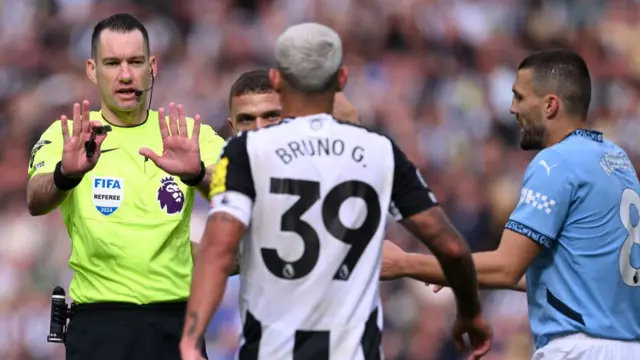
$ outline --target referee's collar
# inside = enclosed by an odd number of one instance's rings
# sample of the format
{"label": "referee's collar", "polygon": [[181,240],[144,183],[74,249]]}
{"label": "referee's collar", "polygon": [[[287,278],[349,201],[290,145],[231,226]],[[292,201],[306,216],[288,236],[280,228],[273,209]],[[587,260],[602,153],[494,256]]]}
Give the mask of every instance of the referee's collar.
{"label": "referee's collar", "polygon": [[149,117],[150,113],[150,110],[148,109],[147,108],[145,120],[139,124],[128,126],[116,125],[110,122],[104,115],[101,109],[100,111],[99,111],[102,118],[102,119],[110,125],[114,127],[121,128],[133,128],[138,127],[144,125],[147,121]]}

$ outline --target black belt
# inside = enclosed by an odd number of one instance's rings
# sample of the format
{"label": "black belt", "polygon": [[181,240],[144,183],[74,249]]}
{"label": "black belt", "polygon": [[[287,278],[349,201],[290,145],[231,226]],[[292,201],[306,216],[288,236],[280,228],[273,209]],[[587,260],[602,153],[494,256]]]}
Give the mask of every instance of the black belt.
{"label": "black belt", "polygon": [[73,312],[82,312],[89,311],[94,312],[98,311],[129,310],[157,311],[168,312],[178,311],[182,312],[186,312],[187,303],[186,299],[181,301],[159,302],[155,303],[141,304],[118,302],[107,302],[85,303],[72,303],[71,307]]}

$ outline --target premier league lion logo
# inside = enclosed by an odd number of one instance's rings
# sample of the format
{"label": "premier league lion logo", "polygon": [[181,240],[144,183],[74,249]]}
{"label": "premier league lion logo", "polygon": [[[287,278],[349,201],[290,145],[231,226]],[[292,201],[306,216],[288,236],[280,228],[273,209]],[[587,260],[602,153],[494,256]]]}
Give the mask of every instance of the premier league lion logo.
{"label": "premier league lion logo", "polygon": [[159,201],[161,209],[165,210],[167,214],[176,214],[182,211],[184,204],[185,198],[183,192],[178,185],[174,180],[172,176],[165,178],[161,179],[161,185],[158,191],[157,200]]}

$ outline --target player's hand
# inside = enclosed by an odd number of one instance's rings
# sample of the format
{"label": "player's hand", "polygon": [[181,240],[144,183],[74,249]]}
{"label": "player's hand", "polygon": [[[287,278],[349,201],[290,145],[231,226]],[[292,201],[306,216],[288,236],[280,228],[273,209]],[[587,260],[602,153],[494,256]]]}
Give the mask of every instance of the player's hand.
{"label": "player's hand", "polygon": [[181,345],[180,348],[181,356],[181,360],[205,360],[202,356],[200,350],[195,346],[189,346],[189,347]]}
{"label": "player's hand", "polygon": [[473,318],[465,318],[458,315],[452,331],[452,337],[459,351],[464,351],[465,347],[463,339],[463,335],[467,333],[471,347],[471,354],[469,355],[468,360],[474,360],[481,359],[491,349],[492,335],[492,330],[481,314]]}
{"label": "player's hand", "polygon": [[73,107],[73,117],[72,134],[69,133],[68,120],[66,115],[61,116],[61,127],[63,139],[63,149],[61,170],[64,175],[71,178],[80,178],[95,167],[100,156],[100,148],[107,135],[107,134],[95,136],[96,149],[91,157],[86,157],[85,143],[91,139],[93,129],[102,126],[101,122],[96,120],[90,121],[90,105],[89,101],[85,100],[81,104],[75,103]]}
{"label": "player's hand", "polygon": [[347,122],[355,124],[360,124],[359,114],[356,108],[353,106],[342,92],[335,93],[334,101],[333,114],[334,118]]}
{"label": "player's hand", "polygon": [[188,135],[187,124],[183,106],[170,103],[169,110],[168,125],[165,115],[165,111],[163,107],[158,110],[159,124],[163,145],[163,150],[161,155],[156,154],[154,151],[148,148],[141,148],[139,152],[142,155],[150,159],[160,168],[169,174],[179,177],[183,179],[196,177],[201,172],[201,161],[199,145],[199,135],[201,123],[199,114],[195,116],[191,136]]}
{"label": "player's hand", "polygon": [[384,240],[382,250],[382,263],[380,276],[380,280],[392,280],[400,278],[404,276],[404,265],[406,261],[404,257],[408,254],[395,244],[389,240]]}

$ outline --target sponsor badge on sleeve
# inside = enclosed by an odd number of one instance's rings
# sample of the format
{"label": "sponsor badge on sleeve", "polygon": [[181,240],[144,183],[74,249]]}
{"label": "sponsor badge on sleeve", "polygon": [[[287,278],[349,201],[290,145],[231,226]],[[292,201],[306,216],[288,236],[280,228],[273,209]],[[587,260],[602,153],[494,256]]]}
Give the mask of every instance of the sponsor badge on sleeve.
{"label": "sponsor badge on sleeve", "polygon": [[228,157],[222,157],[215,166],[213,177],[210,188],[210,199],[215,195],[226,191],[226,185],[227,169],[229,161]]}

